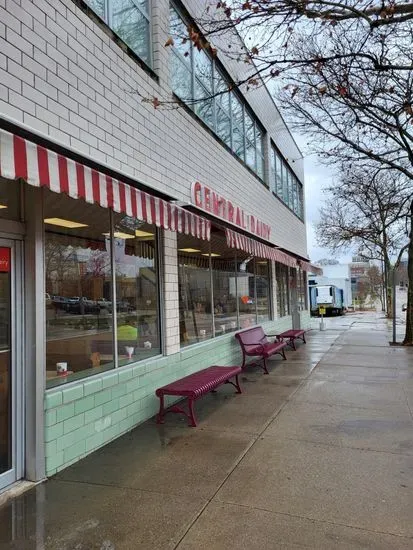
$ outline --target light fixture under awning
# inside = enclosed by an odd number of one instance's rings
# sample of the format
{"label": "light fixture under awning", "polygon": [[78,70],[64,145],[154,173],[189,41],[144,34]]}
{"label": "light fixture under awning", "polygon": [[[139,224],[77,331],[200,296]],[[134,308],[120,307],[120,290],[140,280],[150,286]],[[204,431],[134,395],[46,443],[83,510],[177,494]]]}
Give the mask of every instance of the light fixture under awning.
{"label": "light fixture under awning", "polygon": [[226,238],[228,247],[238,249],[257,257],[263,258],[281,263],[290,267],[298,268],[297,260],[288,254],[283,252],[280,250],[264,244],[254,239],[250,238],[230,229],[225,228]]}
{"label": "light fixture under awning", "polygon": [[165,201],[62,155],[6,131],[0,129],[0,176],[11,180],[22,179],[30,185],[37,187],[45,187],[56,193],[65,193],[73,199],[81,198],[92,204],[96,203],[103,207],[119,212],[165,229],[194,236],[201,239],[210,240],[211,222],[204,218]]}

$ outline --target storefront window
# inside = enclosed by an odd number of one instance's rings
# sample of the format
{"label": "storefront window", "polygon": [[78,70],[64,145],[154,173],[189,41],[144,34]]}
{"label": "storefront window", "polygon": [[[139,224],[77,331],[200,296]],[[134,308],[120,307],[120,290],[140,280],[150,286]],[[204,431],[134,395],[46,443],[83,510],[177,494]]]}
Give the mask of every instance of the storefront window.
{"label": "storefront window", "polygon": [[288,267],[278,263],[276,263],[276,271],[277,293],[277,306],[278,316],[283,317],[290,314],[289,293],[288,271]]}
{"label": "storefront window", "polygon": [[298,307],[300,311],[308,309],[307,286],[307,279],[306,272],[300,269],[297,273],[297,291]]}
{"label": "storefront window", "polygon": [[116,296],[118,360],[120,365],[149,357],[160,353],[159,334],[158,279],[157,274],[156,241],[156,235],[154,227],[129,217],[120,215],[114,215],[114,250],[116,274]]}
{"label": "storefront window", "polygon": [[256,288],[257,310],[257,315],[258,323],[264,322],[270,320],[271,313],[270,312],[270,265],[268,261],[264,260],[256,260]]}
{"label": "storefront window", "polygon": [[239,312],[240,324],[241,329],[256,325],[257,324],[256,309],[256,295],[254,271],[255,262],[254,257],[240,251],[237,257],[237,291]]}
{"label": "storefront window", "polygon": [[[155,227],[114,214],[114,231],[111,233],[111,215],[109,210],[44,190],[46,341],[46,358],[47,386],[51,387],[64,381],[78,379],[160,353],[158,301],[158,277]],[[113,289],[112,253],[115,265],[116,304]]]}
{"label": "storefront window", "polygon": [[109,211],[96,206],[91,206],[59,194],[45,192],[44,218],[45,234],[46,318],[46,363],[47,379],[52,381],[67,370],[69,374],[76,378],[78,374],[95,367],[110,368],[114,367],[111,280],[110,226]]}
{"label": "storefront window", "polygon": [[[213,336],[211,282],[209,264],[209,259],[205,257],[195,257],[201,253],[182,250],[178,255],[179,277],[179,306],[180,342],[182,346],[206,340]],[[192,250],[193,247],[184,247]]]}
{"label": "storefront window", "polygon": [[213,226],[210,243],[183,235],[178,235],[179,293],[180,337],[181,346],[184,346],[252,326],[270,319],[270,267],[268,261],[255,258],[247,253],[229,248],[223,231]]}
{"label": "storefront window", "polygon": [[21,219],[20,212],[20,202],[21,184],[17,181],[7,180],[0,177],[0,219],[5,219],[18,221]]}
{"label": "storefront window", "polygon": [[[238,329],[237,307],[237,285],[235,267],[235,256],[234,251],[228,250],[224,257],[211,257],[213,287],[214,309],[215,336],[218,336]],[[224,242],[220,243],[224,246]],[[216,236],[215,241],[218,241]]]}

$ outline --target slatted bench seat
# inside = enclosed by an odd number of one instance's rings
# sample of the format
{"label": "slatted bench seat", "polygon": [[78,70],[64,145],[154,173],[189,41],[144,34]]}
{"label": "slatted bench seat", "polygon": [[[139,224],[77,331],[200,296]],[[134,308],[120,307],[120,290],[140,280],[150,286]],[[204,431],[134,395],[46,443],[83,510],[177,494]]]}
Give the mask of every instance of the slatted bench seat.
{"label": "slatted bench seat", "polygon": [[254,327],[235,334],[236,339],[240,342],[243,355],[242,369],[246,366],[247,357],[259,357],[259,360],[248,364],[248,366],[254,365],[262,367],[265,374],[269,374],[266,361],[270,357],[276,354],[282,355],[283,359],[286,360],[284,348],[286,347],[287,343],[281,340],[273,342],[268,341],[268,337],[261,326]]}
{"label": "slatted bench seat", "polygon": [[[194,427],[197,425],[193,407],[193,404],[195,400],[212,391],[221,385],[226,383],[230,383],[237,389],[237,393],[243,393],[239,384],[238,376],[242,371],[241,367],[237,366],[230,366],[226,367],[220,366],[212,366],[180,379],[156,390],[156,396],[160,398],[160,409],[156,419],[158,424],[164,422],[164,415],[168,412],[172,412],[183,413],[189,420],[189,425]],[[187,398],[188,406],[188,412],[176,404],[166,408],[164,406],[164,395],[181,396]],[[230,378],[235,378],[235,381],[231,381]]]}
{"label": "slatted bench seat", "polygon": [[300,339],[305,343],[306,343],[305,336],[305,330],[301,329],[291,329],[277,335],[278,339],[287,343],[291,347],[295,350],[296,350],[295,341],[296,339]]}

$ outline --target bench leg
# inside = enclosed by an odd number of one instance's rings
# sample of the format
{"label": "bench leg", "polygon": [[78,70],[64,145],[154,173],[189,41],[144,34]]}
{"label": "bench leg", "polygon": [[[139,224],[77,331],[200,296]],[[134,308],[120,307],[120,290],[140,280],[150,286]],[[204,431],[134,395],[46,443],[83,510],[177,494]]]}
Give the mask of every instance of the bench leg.
{"label": "bench leg", "polygon": [[241,394],[242,392],[239,382],[239,375],[237,374],[235,378],[235,384],[237,389],[237,393]]}
{"label": "bench leg", "polygon": [[157,416],[157,421],[156,419],[157,424],[165,423],[164,422],[164,397],[162,394],[160,397],[159,395],[160,403],[160,407],[159,412]]}
{"label": "bench leg", "polygon": [[[238,376],[237,374],[235,377],[235,382],[234,382],[229,379],[225,382],[225,383],[233,385],[237,390],[236,394],[237,393],[242,393],[241,386],[240,388]],[[213,390],[211,391],[215,391],[217,390]]]}
{"label": "bench leg", "polygon": [[295,339],[294,337],[289,340],[289,344],[295,352],[296,348],[295,343]]}
{"label": "bench leg", "polygon": [[188,419],[189,417],[190,422],[189,426],[194,427],[198,426],[197,425],[195,416],[194,412],[193,403],[193,399],[189,398],[188,399],[188,406],[189,414]]}
{"label": "bench leg", "polygon": [[302,339],[305,344],[306,344],[305,334],[303,334]]}
{"label": "bench leg", "polygon": [[285,360],[287,359],[285,354],[285,350],[286,349],[282,348],[281,353],[283,357],[284,361]]}
{"label": "bench leg", "polygon": [[264,356],[263,361],[263,366],[264,374],[269,374],[269,372],[267,366],[266,359]]}

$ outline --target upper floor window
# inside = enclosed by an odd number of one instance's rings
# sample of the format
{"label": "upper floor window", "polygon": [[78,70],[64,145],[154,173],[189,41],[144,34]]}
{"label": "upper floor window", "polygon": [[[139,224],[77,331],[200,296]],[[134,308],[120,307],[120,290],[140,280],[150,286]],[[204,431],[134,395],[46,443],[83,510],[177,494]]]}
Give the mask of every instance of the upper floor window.
{"label": "upper floor window", "polygon": [[91,9],[125,42],[147,65],[151,66],[150,22],[150,11],[149,0],[85,0]]}
{"label": "upper floor window", "polygon": [[301,220],[304,217],[303,190],[302,186],[298,179],[282,157],[273,146],[271,149],[271,182],[270,187],[274,194],[280,198]]}
{"label": "upper floor window", "polygon": [[190,106],[194,111],[215,133],[218,137],[263,180],[264,174],[264,166],[263,129],[252,112],[248,108],[238,93],[229,90],[230,85],[217,63],[203,50],[199,51],[186,37],[188,33],[186,25],[176,10],[171,6],[170,17],[171,34],[173,39],[171,61],[171,78],[173,91],[179,98]]}

